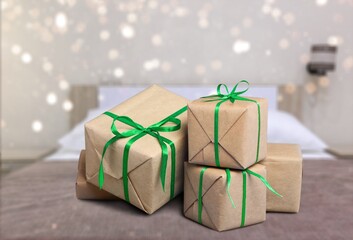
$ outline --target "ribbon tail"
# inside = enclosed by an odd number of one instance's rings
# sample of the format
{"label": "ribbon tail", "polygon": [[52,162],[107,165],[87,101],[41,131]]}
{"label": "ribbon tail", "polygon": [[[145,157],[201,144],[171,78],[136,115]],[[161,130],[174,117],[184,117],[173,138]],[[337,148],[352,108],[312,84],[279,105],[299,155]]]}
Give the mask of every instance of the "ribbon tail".
{"label": "ribbon tail", "polygon": [[284,197],[280,194],[274,189],[273,188],[265,178],[259,174],[256,173],[248,169],[245,170],[245,171],[250,174],[260,179],[271,192],[280,197]]}
{"label": "ribbon tail", "polygon": [[227,189],[226,189],[228,197],[231,203],[233,208],[235,208],[235,206],[234,202],[232,198],[229,189],[230,191],[231,178],[231,174],[229,169],[226,169],[227,181]]}
{"label": "ribbon tail", "polygon": [[162,159],[160,171],[160,177],[162,185],[163,190],[165,193],[165,183],[166,173],[168,158],[168,149],[166,145],[162,140],[158,139],[162,149],[162,155],[161,157]]}
{"label": "ribbon tail", "polygon": [[203,167],[201,171],[200,172],[199,182],[198,197],[198,221],[201,225],[202,223],[202,209],[203,205],[202,200],[203,181],[203,178],[204,174],[208,167]]}
{"label": "ribbon tail", "polygon": [[100,189],[102,189],[104,184],[104,169],[103,162],[105,154],[109,146],[122,137],[119,136],[116,136],[112,138],[107,142],[106,143],[103,149],[102,155],[100,163],[100,166],[98,174],[98,184]]}

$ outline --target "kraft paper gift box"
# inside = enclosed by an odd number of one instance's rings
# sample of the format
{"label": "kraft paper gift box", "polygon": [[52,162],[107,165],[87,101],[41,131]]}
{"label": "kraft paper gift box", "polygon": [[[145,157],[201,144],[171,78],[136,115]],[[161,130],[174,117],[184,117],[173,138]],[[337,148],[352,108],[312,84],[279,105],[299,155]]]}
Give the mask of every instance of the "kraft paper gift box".
{"label": "kraft paper gift box", "polygon": [[[183,183],[183,163],[187,157],[187,116],[186,110],[187,100],[157,85],[153,85],[124,102],[85,124],[86,162],[86,173],[87,181],[128,202],[149,214],[153,213],[182,191]],[[176,147],[174,155],[171,145]],[[104,158],[101,157],[106,146]],[[164,189],[162,183],[163,178],[165,182]],[[167,159],[161,158],[167,154]],[[180,129],[174,129],[179,125]],[[168,132],[167,128],[173,129]],[[173,155],[175,159],[173,164]]]}
{"label": "kraft paper gift box", "polygon": [[[184,181],[184,215],[188,218],[203,225],[215,230],[220,231],[228,230],[258,223],[265,221],[266,217],[266,188],[263,182],[255,176],[242,171],[208,167],[192,164],[186,162],[184,168],[185,172]],[[266,168],[262,165],[256,164],[248,169],[266,178]],[[230,197],[227,192],[227,181],[230,181],[229,191]],[[227,171],[229,171],[230,177],[227,176]],[[203,175],[200,173],[205,169]],[[232,204],[231,198],[235,204]],[[200,181],[202,184],[200,188]]]}
{"label": "kraft paper gift box", "polygon": [[[264,159],[267,153],[267,131],[268,103],[266,99],[260,98],[247,98],[258,102],[259,106],[254,102],[237,100],[233,103],[230,101],[225,101],[220,105],[218,117],[218,144],[215,143],[215,120],[214,118],[216,105],[220,101],[207,101],[207,98],[202,98],[188,103],[188,128],[189,142],[189,162],[197,164],[227,168],[238,169],[245,169],[254,164]],[[219,160],[219,164],[216,163],[215,151],[215,145],[218,145]]]}
{"label": "kraft paper gift box", "polygon": [[268,154],[264,161],[260,162],[267,168],[267,181],[284,197],[279,198],[268,192],[267,197],[267,211],[272,212],[288,212],[295,213],[299,212],[301,195],[302,175],[302,158],[300,146],[292,144],[268,144]]}
{"label": "kraft paper gift box", "polygon": [[80,154],[78,165],[78,169],[76,181],[76,196],[78,199],[85,200],[116,200],[119,199],[115,196],[103,190],[100,190],[98,187],[87,182],[86,176],[85,157],[85,150],[82,150]]}

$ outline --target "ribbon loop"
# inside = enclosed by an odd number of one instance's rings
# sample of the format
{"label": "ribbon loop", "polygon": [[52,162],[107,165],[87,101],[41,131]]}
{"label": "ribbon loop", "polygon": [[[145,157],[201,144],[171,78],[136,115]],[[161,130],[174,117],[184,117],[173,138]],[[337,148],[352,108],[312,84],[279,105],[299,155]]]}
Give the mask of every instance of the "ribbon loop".
{"label": "ribbon loop", "polygon": [[[100,189],[102,189],[104,182],[104,157],[109,146],[111,145],[120,139],[125,138],[132,137],[126,144],[124,148],[122,174],[125,200],[129,203],[128,178],[128,158],[130,149],[133,143],[144,136],[149,135],[157,139],[158,142],[161,147],[161,162],[160,175],[163,191],[165,191],[165,184],[168,155],[168,145],[170,146],[171,152],[171,175],[170,198],[174,198],[176,159],[176,151],[174,143],[170,140],[160,135],[160,132],[171,132],[179,130],[181,127],[181,120],[176,117],[187,110],[187,106],[185,106],[164,119],[146,128],[132,120],[132,119],[126,116],[120,116],[110,112],[105,112],[104,114],[112,118],[111,131],[114,137],[107,141],[103,149],[102,156],[101,156],[98,180]],[[133,128],[120,133],[115,124],[116,120]],[[163,126],[168,123],[172,123],[172,126]]]}

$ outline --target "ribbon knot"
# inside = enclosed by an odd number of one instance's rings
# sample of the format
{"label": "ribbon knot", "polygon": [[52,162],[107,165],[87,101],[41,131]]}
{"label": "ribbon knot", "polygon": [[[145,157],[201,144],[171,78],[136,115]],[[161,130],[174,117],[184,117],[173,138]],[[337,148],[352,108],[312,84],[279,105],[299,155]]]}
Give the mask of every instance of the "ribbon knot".
{"label": "ribbon knot", "polygon": [[[112,118],[111,131],[113,133],[114,137],[107,141],[103,149],[100,164],[98,181],[100,189],[102,189],[104,182],[104,169],[103,162],[105,154],[109,146],[120,139],[131,137],[124,147],[123,156],[123,161],[122,174],[125,200],[129,203],[128,180],[128,160],[130,148],[134,142],[146,135],[149,135],[157,139],[158,142],[161,147],[161,162],[160,175],[163,191],[165,191],[165,183],[168,155],[168,144],[171,150],[171,175],[170,198],[174,197],[176,155],[176,151],[174,143],[170,140],[160,135],[160,132],[171,132],[179,130],[181,127],[181,120],[176,117],[186,111],[187,107],[185,106],[166,118],[146,128],[132,120],[132,119],[126,116],[120,116],[110,112],[105,112],[104,114]],[[116,121],[118,121],[133,128],[120,133],[115,124]],[[170,122],[173,125],[165,125]]]}
{"label": "ribbon knot", "polygon": [[[214,115],[214,142],[215,162],[217,167],[221,167],[220,165],[219,150],[219,134],[218,130],[219,122],[219,112],[221,104],[227,101],[234,103],[236,100],[243,101],[253,102],[253,103],[257,104],[258,120],[257,148],[256,155],[256,159],[255,163],[258,162],[259,152],[261,124],[260,106],[258,102],[255,100],[240,96],[247,92],[249,88],[249,82],[245,80],[241,80],[236,84],[230,92],[228,88],[225,84],[219,84],[217,87],[217,94],[206,96],[201,98],[208,98],[207,102],[220,101],[216,105]],[[246,84],[246,89],[238,91],[237,89],[240,84]],[[222,88],[225,90],[226,94],[222,93]]]}

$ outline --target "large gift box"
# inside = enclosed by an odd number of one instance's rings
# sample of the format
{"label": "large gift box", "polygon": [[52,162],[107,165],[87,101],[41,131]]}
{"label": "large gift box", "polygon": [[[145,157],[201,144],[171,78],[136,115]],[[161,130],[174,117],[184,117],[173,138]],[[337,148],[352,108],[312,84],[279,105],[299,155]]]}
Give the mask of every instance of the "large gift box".
{"label": "large gift box", "polygon": [[267,153],[267,133],[268,103],[266,99],[260,98],[247,98],[238,96],[236,93],[226,95],[222,95],[219,91],[219,95],[214,95],[208,98],[203,98],[193,101],[188,104],[188,134],[192,140],[189,143],[189,162],[197,164],[236,169],[245,169],[254,164],[264,159]]}
{"label": "large gift box", "polygon": [[115,196],[103,190],[100,190],[98,187],[87,182],[86,175],[86,167],[85,150],[82,150],[80,154],[78,165],[78,169],[76,181],[76,196],[78,199],[85,200],[116,200],[119,199]]}
{"label": "large gift box", "polygon": [[186,125],[187,115],[186,110],[187,100],[161,87],[154,85],[85,124],[86,160],[86,177],[89,182],[136,206],[147,213],[151,214],[181,192],[183,185],[183,164],[187,156],[187,129]]}
{"label": "large gift box", "polygon": [[268,192],[267,197],[267,211],[274,212],[290,212],[295,213],[299,212],[301,194],[302,174],[302,158],[300,146],[292,144],[268,144],[268,154],[264,161],[260,162],[267,168],[267,179],[271,184],[283,197],[279,198]]}
{"label": "large gift box", "polygon": [[266,185],[261,181],[266,181],[266,169],[263,165],[257,164],[247,169],[242,171],[208,167],[186,163],[184,168],[185,172],[184,181],[184,216],[215,230],[222,231],[245,226],[258,223],[265,221],[266,215]]}

